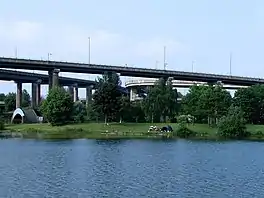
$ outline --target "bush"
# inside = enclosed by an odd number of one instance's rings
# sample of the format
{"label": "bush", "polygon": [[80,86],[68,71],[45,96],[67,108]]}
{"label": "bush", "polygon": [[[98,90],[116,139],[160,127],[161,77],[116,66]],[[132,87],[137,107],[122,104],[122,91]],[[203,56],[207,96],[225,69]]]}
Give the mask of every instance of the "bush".
{"label": "bush", "polygon": [[78,101],[79,102],[75,102],[73,106],[73,119],[75,123],[81,123],[79,122],[83,123],[85,119],[86,113],[86,108],[84,104],[82,102]]}
{"label": "bush", "polygon": [[182,115],[178,117],[179,128],[172,134],[175,136],[177,136],[181,138],[186,138],[191,136],[195,136],[196,134],[195,132],[187,128],[188,120],[189,116],[187,115]]}
{"label": "bush", "polygon": [[5,130],[5,125],[3,121],[1,119],[0,124],[0,132],[4,130]]}
{"label": "bush", "polygon": [[41,107],[40,109],[44,116],[52,126],[58,125],[62,125],[67,123],[71,120],[73,108],[73,103],[71,95],[67,92],[61,87],[55,87],[50,90],[46,99],[42,102]]}
{"label": "bush", "polygon": [[244,118],[244,114],[240,107],[232,106],[228,109],[228,111],[227,115],[222,117],[219,121],[218,126],[218,134],[223,137],[241,138],[245,137],[249,135],[246,131],[246,122]]}

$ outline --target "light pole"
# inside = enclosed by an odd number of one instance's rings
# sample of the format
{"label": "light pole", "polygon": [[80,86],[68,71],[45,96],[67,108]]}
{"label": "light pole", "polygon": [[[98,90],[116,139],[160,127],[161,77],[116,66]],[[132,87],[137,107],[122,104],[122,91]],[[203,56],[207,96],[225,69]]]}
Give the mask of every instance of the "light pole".
{"label": "light pole", "polygon": [[195,62],[196,61],[192,60],[192,73],[194,69],[194,64]]}
{"label": "light pole", "polygon": [[232,51],[230,54],[229,67],[229,72],[231,76],[232,74]]}
{"label": "light pole", "polygon": [[17,60],[17,45],[15,48],[15,57]]}
{"label": "light pole", "polygon": [[156,59],[155,69],[158,69],[159,60],[158,62]]}
{"label": "light pole", "polygon": [[164,70],[166,70],[166,46],[164,46]]}
{"label": "light pole", "polygon": [[52,53],[48,53],[48,62],[50,60],[50,56],[52,56]]}
{"label": "light pole", "polygon": [[89,40],[88,46],[89,44],[88,49],[89,47],[89,53],[88,62],[90,65],[91,53],[91,37],[88,37],[88,42]]}

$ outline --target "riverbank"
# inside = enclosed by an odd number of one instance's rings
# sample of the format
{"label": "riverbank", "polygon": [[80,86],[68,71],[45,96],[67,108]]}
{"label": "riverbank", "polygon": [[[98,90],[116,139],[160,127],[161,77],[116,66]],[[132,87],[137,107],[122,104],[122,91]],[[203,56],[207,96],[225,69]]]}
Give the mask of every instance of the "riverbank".
{"label": "riverbank", "polygon": [[[172,132],[165,136],[154,132],[148,133],[149,126],[154,125],[160,127],[168,125],[164,123],[151,124],[153,123],[111,123],[108,125],[101,123],[90,123],[74,124],[62,126],[57,126],[53,127],[46,123],[44,124],[30,124],[10,125],[6,126],[5,133],[9,133],[18,134],[25,138],[50,139],[78,139],[82,138],[93,139],[160,139],[165,137],[176,138],[174,133],[174,137]],[[212,128],[205,124],[196,124],[192,125],[188,125],[188,129],[196,133],[196,135],[188,139],[217,140],[220,138],[217,134],[217,128]],[[264,140],[264,125],[248,125],[246,130],[252,134],[247,140]],[[179,127],[177,123],[170,123],[174,131],[177,131]]]}

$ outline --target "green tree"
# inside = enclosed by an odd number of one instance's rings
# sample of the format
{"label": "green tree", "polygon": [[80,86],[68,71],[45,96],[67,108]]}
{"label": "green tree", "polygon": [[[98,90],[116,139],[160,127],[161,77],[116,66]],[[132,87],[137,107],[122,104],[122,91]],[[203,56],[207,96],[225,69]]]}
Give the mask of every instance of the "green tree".
{"label": "green tree", "polygon": [[74,103],[73,108],[73,119],[75,123],[81,123],[79,122],[83,123],[85,119],[86,113],[86,108],[84,104],[80,101],[78,101]]}
{"label": "green tree", "polygon": [[25,88],[24,90],[23,88],[22,95],[22,102],[21,106],[24,107],[29,107],[31,104],[31,99],[30,95]]}
{"label": "green tree", "polygon": [[6,95],[4,93],[0,93],[0,101],[5,101],[5,99]]}
{"label": "green tree", "polygon": [[119,112],[120,111],[121,101],[120,103],[121,93],[119,87],[121,83],[119,76],[115,73],[111,72],[107,72],[103,74],[102,78],[98,78],[97,82],[97,86],[98,88],[93,95],[94,102],[93,103],[95,111],[99,113],[102,113],[104,116],[105,123],[107,123],[109,119],[114,119]]}
{"label": "green tree", "polygon": [[220,136],[225,137],[241,138],[247,136],[248,134],[246,131],[246,123],[244,117],[244,113],[241,109],[240,107],[234,106],[232,105],[228,110],[228,111],[227,115],[222,117],[219,122],[218,125],[218,132]]}
{"label": "green tree", "polygon": [[182,102],[183,108],[183,113],[187,115],[189,114],[194,116],[198,122],[204,122],[207,120],[209,125],[210,124],[216,124],[219,118],[226,114],[228,109],[232,102],[232,98],[229,92],[222,88],[222,86],[218,84],[214,85],[216,86],[208,85],[203,85],[199,86],[195,85],[191,87],[190,92],[184,97]]}
{"label": "green tree", "polygon": [[12,92],[11,92],[7,94],[4,101],[5,103],[5,110],[8,111],[12,111],[16,109],[16,94]]}
{"label": "green tree", "polygon": [[255,86],[250,86],[252,87],[238,89],[235,93],[234,98],[234,104],[235,106],[239,106],[245,114],[244,113],[245,118],[248,123],[257,124],[264,124],[264,85],[253,85]]}
{"label": "green tree", "polygon": [[177,91],[173,90],[172,82],[170,78],[167,82],[164,78],[160,78],[154,85],[155,86],[151,88],[147,94],[147,96],[144,100],[143,107],[146,114],[147,119],[152,122],[155,121],[165,121],[167,116],[171,118],[175,117],[173,116],[177,110]]}
{"label": "green tree", "polygon": [[119,122],[122,123],[123,119],[129,117],[125,115],[129,115],[131,109],[130,100],[129,96],[127,96],[123,95],[122,97],[121,95],[120,102],[119,117],[119,119],[120,117]]}
{"label": "green tree", "polygon": [[42,102],[41,107],[40,109],[44,116],[52,126],[58,125],[62,125],[67,123],[71,120],[73,108],[73,103],[71,95],[65,91],[65,89],[61,87],[55,87],[50,90],[46,99]]}

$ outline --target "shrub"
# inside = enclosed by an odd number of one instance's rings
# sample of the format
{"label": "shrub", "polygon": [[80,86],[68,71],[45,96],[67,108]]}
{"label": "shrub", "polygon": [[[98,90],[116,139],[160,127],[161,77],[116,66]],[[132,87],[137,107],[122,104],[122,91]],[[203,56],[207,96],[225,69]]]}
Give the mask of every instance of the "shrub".
{"label": "shrub", "polygon": [[44,116],[52,126],[58,125],[62,125],[67,123],[71,120],[73,108],[73,103],[71,95],[67,92],[61,87],[55,87],[50,90],[46,99],[42,102],[41,107],[40,109]]}
{"label": "shrub", "polygon": [[244,118],[244,114],[240,107],[232,106],[228,109],[228,111],[227,115],[222,117],[219,121],[218,126],[218,134],[223,137],[241,138],[245,137],[249,135],[246,131],[246,123]]}
{"label": "shrub", "polygon": [[86,108],[84,104],[82,102],[78,101],[79,102],[75,102],[73,106],[73,119],[75,123],[78,123],[82,122],[80,123],[84,122],[86,114]]}

